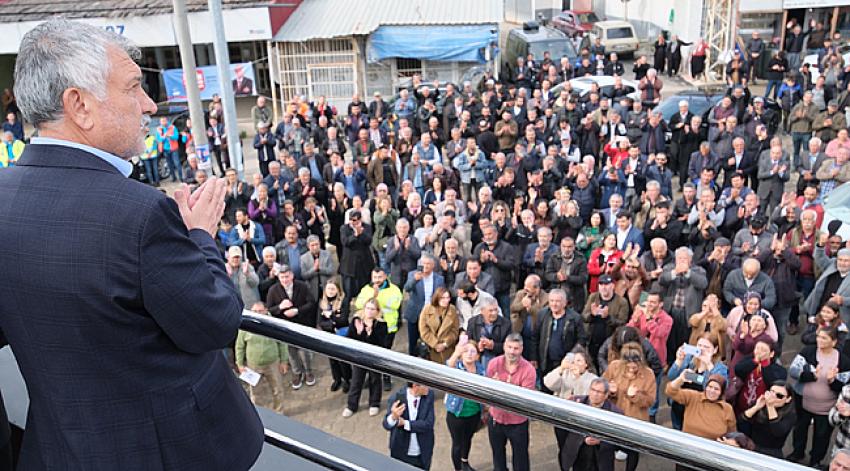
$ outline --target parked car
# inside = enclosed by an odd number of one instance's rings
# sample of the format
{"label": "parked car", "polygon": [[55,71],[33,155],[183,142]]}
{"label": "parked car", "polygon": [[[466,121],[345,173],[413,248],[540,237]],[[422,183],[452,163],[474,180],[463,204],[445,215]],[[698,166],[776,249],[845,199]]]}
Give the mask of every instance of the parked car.
{"label": "parked car", "polygon": [[[160,109],[157,115],[152,116],[149,125],[149,135],[155,135],[156,129],[160,124],[160,118],[165,117],[178,128],[178,131],[184,129],[186,125],[186,121],[189,117],[188,107],[181,105],[172,105]],[[148,182],[148,177],[146,174],[144,165],[139,156],[135,156],[130,160],[134,167],[130,177],[142,182]],[[165,158],[159,157],[157,161],[159,172],[160,180],[164,180],[171,177],[171,172],[168,166]],[[178,141],[181,160],[181,165],[185,165],[186,157],[185,145],[180,138]]]}
{"label": "parked car", "polygon": [[[573,89],[579,96],[583,96],[590,92],[592,83],[597,83],[603,96],[611,97],[615,81],[613,76],[587,76],[572,79],[569,81]],[[627,92],[627,96],[635,100],[640,100],[640,92],[638,89],[638,82],[627,79],[622,79],[623,85]],[[564,84],[557,84],[552,90],[555,96],[559,95]]]}
{"label": "parked car", "polygon": [[570,36],[581,35],[590,31],[593,25],[601,20],[597,16],[593,11],[586,11],[566,10],[553,18],[551,22],[551,26],[563,32]]}
{"label": "parked car", "polygon": [[843,241],[850,239],[850,183],[844,183],[834,189],[824,197],[824,219],[821,227],[824,231],[830,222],[834,220],[843,221],[836,234],[841,236]]}
{"label": "parked car", "polygon": [[639,48],[639,40],[635,33],[633,26],[627,21],[614,20],[597,22],[592,27],[589,34],[589,40],[592,45],[596,39],[600,37],[602,45],[605,47],[606,53],[615,52],[622,57],[631,57]]}
{"label": "parked car", "polygon": [[[679,112],[679,102],[684,100],[688,102],[690,112],[695,115],[702,117],[702,122],[701,126],[704,130],[708,128],[708,116],[712,108],[717,105],[724,96],[723,94],[706,94],[702,92],[693,90],[695,91],[683,91],[675,95],[665,97],[653,110],[661,112],[662,117],[665,122],[669,122],[673,115]],[[778,104],[772,100],[766,100],[765,106],[773,111],[781,114]],[[670,133],[668,131],[665,138],[669,141],[670,137]]]}
{"label": "parked car", "polygon": [[501,62],[503,66],[503,73],[515,66],[517,57],[525,58],[529,53],[533,53],[536,59],[541,59],[547,50],[556,63],[561,57],[568,57],[572,63],[578,55],[570,38],[562,31],[552,28],[541,26],[534,20],[523,24],[522,28],[515,28],[510,31],[506,40],[505,46],[501,53]]}

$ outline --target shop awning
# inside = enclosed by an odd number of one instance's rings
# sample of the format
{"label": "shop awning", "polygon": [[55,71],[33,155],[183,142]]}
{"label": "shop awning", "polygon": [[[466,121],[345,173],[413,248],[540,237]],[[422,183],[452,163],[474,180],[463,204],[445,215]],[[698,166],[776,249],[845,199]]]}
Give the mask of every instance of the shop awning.
{"label": "shop awning", "polygon": [[381,26],[370,35],[367,42],[367,60],[372,63],[389,58],[413,58],[434,61],[442,61],[485,62],[483,48],[496,43],[498,38],[498,25],[438,26]]}

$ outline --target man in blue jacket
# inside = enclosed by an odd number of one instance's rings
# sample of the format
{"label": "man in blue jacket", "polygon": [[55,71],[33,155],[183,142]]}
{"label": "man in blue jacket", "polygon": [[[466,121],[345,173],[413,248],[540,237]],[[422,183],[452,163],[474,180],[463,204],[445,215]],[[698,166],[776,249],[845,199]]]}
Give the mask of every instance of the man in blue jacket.
{"label": "man in blue jacket", "polygon": [[[224,209],[225,181],[212,177],[192,196],[184,184],[171,199],[154,188],[128,178],[133,166],[127,160],[143,151],[148,122],[157,107],[142,88],[142,72],[134,62],[141,53],[125,39],[96,26],[61,19],[44,22],[23,36],[15,72],[15,95],[24,118],[39,131],[15,167],[0,173],[0,186],[8,196],[0,206],[0,220],[11,221],[0,229],[0,276],[16,281],[0,286],[0,329],[13,349],[31,398],[18,470],[248,470],[264,445],[261,420],[221,353],[238,333],[243,306],[212,238]],[[22,253],[39,263],[16,263]]]}

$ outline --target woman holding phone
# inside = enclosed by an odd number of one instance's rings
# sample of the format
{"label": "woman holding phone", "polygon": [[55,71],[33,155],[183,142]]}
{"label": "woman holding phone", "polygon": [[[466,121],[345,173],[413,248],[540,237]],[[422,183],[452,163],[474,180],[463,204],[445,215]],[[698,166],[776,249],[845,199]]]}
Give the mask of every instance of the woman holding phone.
{"label": "woman holding phone", "polygon": [[[587,396],[591,383],[599,377],[591,371],[592,361],[588,353],[582,349],[577,350],[566,354],[559,367],[549,372],[543,379],[544,385],[558,397],[567,400],[574,396]],[[559,457],[562,452],[568,435],[566,430],[556,427],[554,429],[559,451]]]}
{"label": "woman holding phone", "polygon": [[[692,370],[694,374],[688,376],[691,381],[683,384],[683,388],[700,392],[704,390],[709,378],[713,375],[717,375],[728,381],[728,371],[726,366],[720,359],[720,343],[718,337],[711,333],[705,333],[692,344],[684,344],[676,351],[676,358],[668,370],[668,379],[672,381],[678,377],[685,370]],[[684,411],[684,404],[671,400],[671,420],[673,428],[682,430]]]}

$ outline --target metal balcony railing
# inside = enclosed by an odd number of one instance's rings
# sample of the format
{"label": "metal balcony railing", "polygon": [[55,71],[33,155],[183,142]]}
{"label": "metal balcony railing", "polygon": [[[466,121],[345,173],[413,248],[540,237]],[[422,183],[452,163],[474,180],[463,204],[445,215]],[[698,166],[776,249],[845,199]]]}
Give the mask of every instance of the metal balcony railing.
{"label": "metal balcony railing", "polygon": [[[481,376],[473,375],[432,362],[278,319],[245,311],[241,329],[266,336],[365,368],[411,381],[517,413],[558,427],[588,434],[631,449],[671,460],[680,464],[700,469],[715,471],[802,471],[808,468],[786,461],[736,448],[657,425],[597,409]],[[267,435],[267,442],[274,442]]]}

